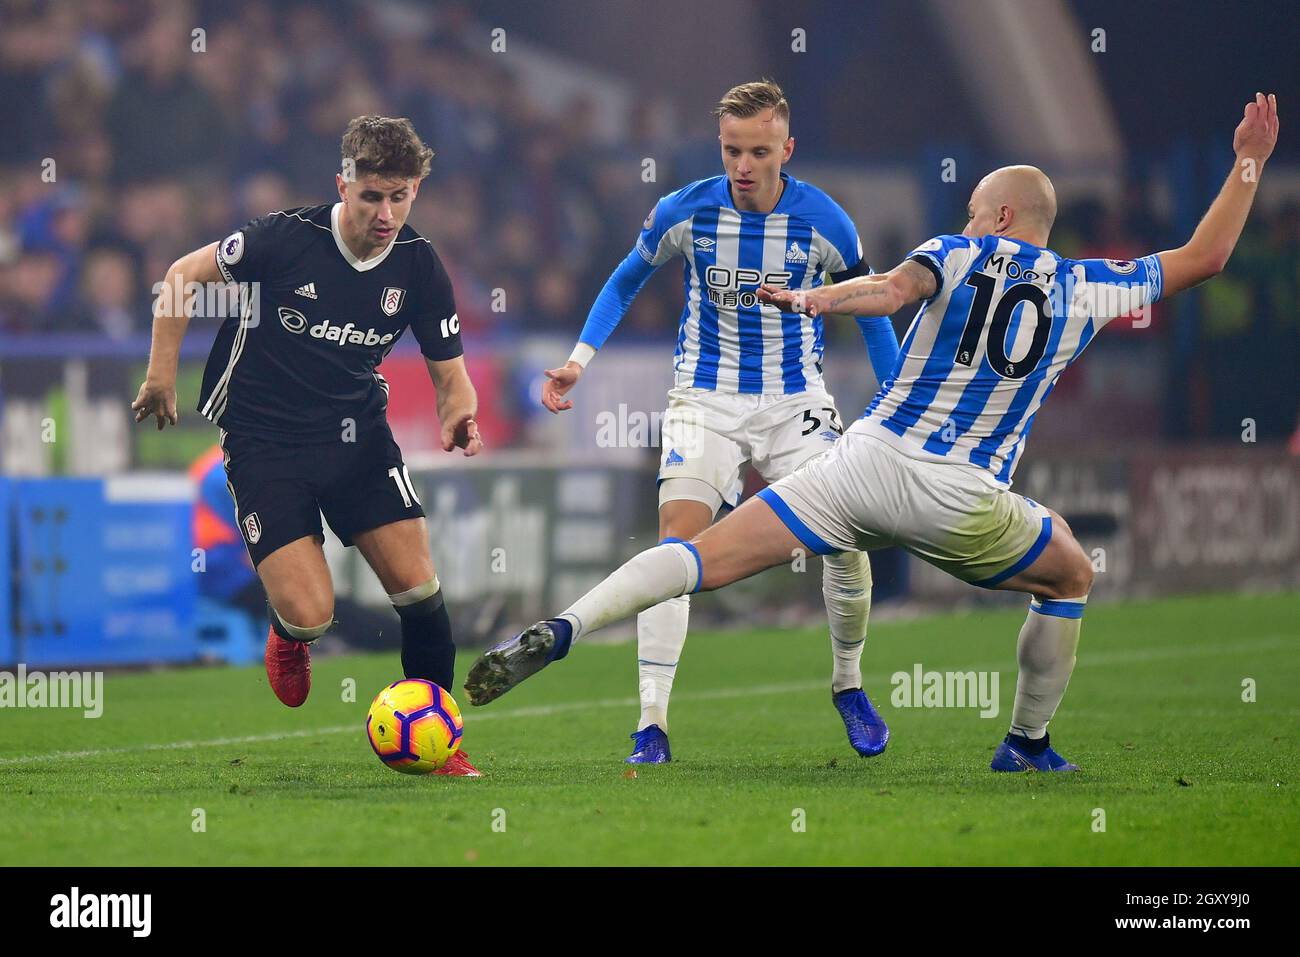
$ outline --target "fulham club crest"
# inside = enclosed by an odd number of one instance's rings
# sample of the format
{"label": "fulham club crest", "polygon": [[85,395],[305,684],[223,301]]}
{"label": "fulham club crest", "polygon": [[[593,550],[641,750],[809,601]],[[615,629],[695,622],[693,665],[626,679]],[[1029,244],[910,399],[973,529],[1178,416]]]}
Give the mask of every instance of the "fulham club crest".
{"label": "fulham club crest", "polygon": [[395,315],[401,307],[405,293],[404,289],[393,287],[385,287],[381,299],[381,308],[385,315],[391,317]]}
{"label": "fulham club crest", "polygon": [[260,540],[262,533],[262,528],[259,517],[255,511],[245,516],[242,523],[244,528],[245,535],[250,544],[255,544]]}

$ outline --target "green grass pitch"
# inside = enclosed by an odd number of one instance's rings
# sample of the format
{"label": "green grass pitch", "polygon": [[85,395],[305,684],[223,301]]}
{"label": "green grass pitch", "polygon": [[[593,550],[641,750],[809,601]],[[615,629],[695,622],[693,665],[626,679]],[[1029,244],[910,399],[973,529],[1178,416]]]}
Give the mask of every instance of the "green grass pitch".
{"label": "green grass pitch", "polygon": [[[828,697],[828,639],[823,629],[691,635],[678,676],[673,705],[674,763],[628,774],[623,761],[636,715],[634,652],[630,645],[586,645],[488,708],[467,710],[466,747],[487,777],[475,780],[404,776],[383,768],[370,751],[361,728],[369,699],[400,670],[395,655],[320,658],[309,703],[291,712],[274,700],[259,666],[108,675],[101,719],[61,710],[0,711],[0,864],[501,865],[507,864],[1290,865],[1300,863],[1297,732],[1300,722],[1300,594],[1253,597],[1202,597],[1093,607],[1087,615],[1073,682],[1051,730],[1059,750],[1084,768],[1076,775],[996,775],[986,768],[1006,728],[1014,692],[1014,644],[1022,612],[996,611],[873,625],[864,662],[865,685],[894,731],[886,754],[866,761],[852,753]],[[902,709],[891,706],[889,675],[919,662],[928,670],[999,670],[1001,713],[987,720],[971,709]],[[1256,702],[1242,701],[1245,678],[1257,682]],[[356,702],[341,700],[348,678],[356,681]],[[202,809],[205,831],[194,830],[195,809]]]}

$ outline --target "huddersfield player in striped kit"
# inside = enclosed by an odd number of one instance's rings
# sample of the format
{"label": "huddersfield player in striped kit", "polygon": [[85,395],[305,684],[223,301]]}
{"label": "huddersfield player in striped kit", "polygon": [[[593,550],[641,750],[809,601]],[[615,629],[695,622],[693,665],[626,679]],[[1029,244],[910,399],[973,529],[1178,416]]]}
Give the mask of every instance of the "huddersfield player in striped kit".
{"label": "huddersfield player in striped kit", "polygon": [[782,562],[799,544],[825,554],[898,545],[972,585],[1030,593],[1032,600],[1016,646],[1019,674],[1010,730],[990,765],[996,771],[1077,771],[1051,747],[1046,727],[1060,704],[1071,674],[1093,572],[1087,557],[1060,515],[1008,489],[1035,414],[1061,373],[1108,321],[1204,281],[1221,271],[1241,235],[1264,163],[1273,151],[1279,126],[1275,98],[1257,94],[1234,133],[1234,168],[1187,244],[1134,261],[1068,260],[1045,248],[1057,207],[1048,177],[1032,166],[1005,167],[986,176],[971,194],[968,223],[962,235],[934,237],[891,272],[813,291],[765,287],[762,299],[807,315],[844,312],[888,315],[910,302],[923,302],[904,340],[900,360],[863,417],[829,450],[688,543],[663,544],[639,554],[564,612],[491,649],[471,668],[467,684],[473,704],[486,703],[567,652],[573,639],[674,596],[715,589]]}
{"label": "huddersfield player in striped kit", "polygon": [[[770,482],[785,476],[835,442],[842,430],[834,403],[822,381],[823,320],[762,305],[756,294],[762,282],[807,290],[822,286],[824,272],[840,282],[869,272],[853,222],[829,195],[781,171],[793,152],[788,104],[776,83],[761,81],[732,88],[717,107],[724,175],[695,182],[660,199],[647,218],[634,249],[607,282],[593,306],[574,352],[565,367],[549,370],[542,403],[554,413],[573,407],[564,399],[654,270],[678,256],[684,260],[685,300],[674,363],[675,383],[663,421],[658,495],[661,541],[688,540],[710,525],[723,505],[738,506],[746,461]],[[861,684],[859,667],[870,604],[870,567],[865,555],[851,552],[826,557],[822,576],[833,650],[832,694],[854,748],[866,756],[880,753],[886,744]],[[630,763],[657,763],[670,760],[666,708],[688,628],[689,598],[683,594],[644,612],[637,622],[641,713]],[[899,348],[887,316],[860,320],[871,360],[880,381],[891,371]]]}

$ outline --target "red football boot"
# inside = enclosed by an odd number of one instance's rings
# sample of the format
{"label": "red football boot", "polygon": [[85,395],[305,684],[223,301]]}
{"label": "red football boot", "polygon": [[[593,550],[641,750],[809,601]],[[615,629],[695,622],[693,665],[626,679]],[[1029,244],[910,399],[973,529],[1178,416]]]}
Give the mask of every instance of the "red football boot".
{"label": "red football boot", "polygon": [[265,661],[268,680],[275,694],[282,703],[290,707],[300,707],[307,699],[311,685],[310,651],[308,643],[280,637],[272,627],[269,631],[265,652]]}
{"label": "red football boot", "polygon": [[476,777],[483,776],[471,763],[464,751],[460,749],[455,752],[444,765],[433,773],[439,775]]}

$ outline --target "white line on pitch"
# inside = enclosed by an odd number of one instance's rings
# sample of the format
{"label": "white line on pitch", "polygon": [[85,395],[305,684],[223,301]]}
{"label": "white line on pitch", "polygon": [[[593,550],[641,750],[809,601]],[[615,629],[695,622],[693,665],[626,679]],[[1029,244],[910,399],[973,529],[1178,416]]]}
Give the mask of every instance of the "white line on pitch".
{"label": "white line on pitch", "polygon": [[[350,724],[283,732],[164,743],[147,744],[76,751],[59,751],[33,755],[0,758],[0,766],[5,766],[119,754],[191,749],[199,747],[240,745],[345,733],[360,733],[363,727],[361,721]],[[471,712],[468,722],[469,726],[495,719],[544,717],[572,711],[613,707],[635,707],[638,703],[636,698],[629,697],[524,707],[503,711]],[[695,700],[733,698],[753,694],[776,694],[797,692],[826,687],[824,682],[803,682],[699,692],[680,696]]]}
{"label": "white line on pitch", "polygon": [[[146,744],[100,749],[48,752],[40,754],[0,758],[0,767],[76,758],[259,743],[344,733],[360,732],[362,725],[357,723],[283,732],[156,744]],[[1081,656],[1076,667],[1105,667],[1163,660],[1217,655],[1229,651],[1236,653],[1295,647],[1296,638],[1285,635],[1270,635],[1225,646],[1202,646],[1120,650]],[[503,711],[470,712],[469,726],[485,721],[502,719],[545,717],[573,711],[617,707],[631,708],[638,704],[637,698],[627,697],[522,707]],[[754,695],[768,695],[826,689],[826,681],[790,683],[678,693],[678,700],[718,700]],[[1009,662],[1004,661],[984,666],[965,665],[961,670],[998,670]],[[869,675],[874,685],[887,684],[891,673],[881,673]]]}

